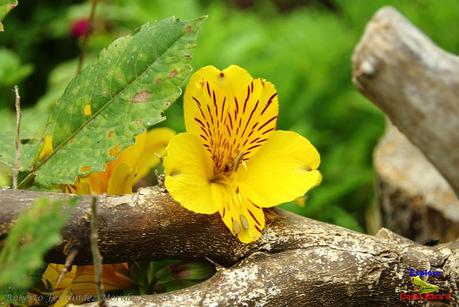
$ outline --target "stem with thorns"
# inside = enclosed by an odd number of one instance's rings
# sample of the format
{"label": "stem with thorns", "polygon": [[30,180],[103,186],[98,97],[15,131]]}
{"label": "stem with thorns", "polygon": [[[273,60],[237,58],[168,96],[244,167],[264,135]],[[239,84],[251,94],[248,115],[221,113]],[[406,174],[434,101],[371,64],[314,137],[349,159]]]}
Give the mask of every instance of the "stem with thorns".
{"label": "stem with thorns", "polygon": [[14,86],[15,98],[16,122],[16,129],[15,150],[15,163],[13,171],[13,189],[17,189],[18,183],[18,175],[20,167],[20,154],[21,156],[20,147],[21,144],[20,139],[20,134],[21,114],[20,99],[18,86],[16,85]]}

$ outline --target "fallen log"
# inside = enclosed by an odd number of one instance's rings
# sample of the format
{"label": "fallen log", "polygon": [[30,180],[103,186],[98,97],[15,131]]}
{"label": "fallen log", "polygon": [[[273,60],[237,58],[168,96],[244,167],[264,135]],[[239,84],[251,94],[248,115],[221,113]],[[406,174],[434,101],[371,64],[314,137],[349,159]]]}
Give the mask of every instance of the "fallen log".
{"label": "fallen log", "polygon": [[[217,216],[195,214],[186,210],[172,200],[166,192],[157,187],[144,188],[132,195],[106,197],[99,197],[99,247],[105,263],[171,258],[192,259],[209,259],[221,265],[214,276],[201,284],[176,292],[150,296],[116,298],[108,300],[108,304],[117,305],[121,299],[124,305],[135,306],[146,303],[169,305],[225,305],[258,304],[280,305],[284,304],[303,305],[331,304],[362,305],[374,304],[403,305],[407,302],[402,296],[415,291],[409,275],[410,269],[440,271],[440,277],[429,277],[428,281],[438,286],[443,294],[452,293],[447,303],[459,303],[459,241],[432,247],[423,246],[383,229],[375,236],[359,233],[336,226],[309,219],[280,210],[267,211],[268,222],[261,239],[245,246],[232,236]],[[91,263],[89,235],[90,198],[84,196],[63,231],[63,243],[48,253],[45,260],[63,264],[68,243],[80,251],[75,260],[76,264]],[[30,202],[39,197],[60,198],[72,197],[66,194],[5,190],[0,192],[0,237],[4,237],[20,212],[30,207]]]}

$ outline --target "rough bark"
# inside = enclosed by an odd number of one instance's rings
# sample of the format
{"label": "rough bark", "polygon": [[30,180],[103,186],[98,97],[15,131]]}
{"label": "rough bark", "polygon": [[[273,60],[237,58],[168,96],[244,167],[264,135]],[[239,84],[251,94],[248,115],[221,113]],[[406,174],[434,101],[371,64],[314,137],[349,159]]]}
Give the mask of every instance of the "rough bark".
{"label": "rough bark", "polygon": [[415,146],[410,143],[395,127],[389,124],[389,129],[376,148],[374,154],[374,166],[377,177],[377,196],[379,203],[384,227],[417,242],[424,242],[433,239],[443,242],[452,241],[459,237],[459,201],[451,187],[436,169]]}
{"label": "rough bark", "polygon": [[[157,259],[174,257],[186,259],[202,259],[207,256],[219,263],[230,264],[238,260],[250,247],[235,240],[217,216],[211,216],[195,214],[185,209],[171,199],[168,194],[164,192],[158,187],[141,189],[138,193],[116,197],[100,197],[98,203],[99,247],[105,263],[114,263],[146,259]],[[91,197],[84,196],[63,231],[63,243],[52,250],[46,256],[46,261],[54,263],[65,263],[65,252],[77,247],[79,252],[73,264],[85,264],[92,263],[92,258],[89,238],[90,230]],[[67,194],[52,193],[17,190],[2,190],[0,196],[0,240],[5,237],[12,223],[22,211],[30,207],[33,200],[40,197],[57,198],[64,198],[72,197]]]}
{"label": "rough bark", "polygon": [[[166,305],[240,305],[244,304],[293,305],[329,305],[338,303],[345,305],[402,305],[407,303],[399,298],[401,291],[414,292],[408,275],[410,268],[418,269],[442,270],[442,276],[438,278],[429,277],[429,282],[439,286],[442,293],[452,292],[452,303],[459,303],[459,241],[434,247],[422,246],[385,230],[380,231],[377,236],[361,234],[336,226],[312,220],[279,210],[267,211],[268,223],[261,239],[252,244],[244,245],[232,236],[218,217],[195,214],[184,209],[159,188],[151,187],[130,195],[99,199],[99,247],[106,263],[148,259],[178,258],[187,259],[202,259],[206,257],[226,266],[219,269],[215,276],[203,283],[181,291],[153,296],[123,297],[123,305],[139,306],[147,303]],[[81,248],[75,263],[90,263],[92,258],[89,250],[89,225],[90,198],[83,198],[63,232],[64,243],[47,254],[47,261],[63,263],[66,243]],[[70,196],[66,194],[5,190],[0,192],[0,233],[3,237],[19,213],[29,207],[32,200],[38,197],[65,198]],[[115,306],[120,303],[121,297],[107,302]]]}
{"label": "rough bark", "polygon": [[[432,249],[416,245],[409,241],[393,239],[395,235],[383,229],[378,239],[363,235],[337,239],[341,242],[337,245],[330,244],[326,238],[326,232],[320,235],[324,242],[308,243],[306,237],[303,245],[277,253],[263,252],[254,253],[232,267],[227,269],[221,269],[210,279],[193,287],[174,292],[157,295],[125,297],[108,300],[109,305],[138,306],[312,306],[398,306],[413,305],[410,301],[400,299],[400,292],[414,293],[409,277],[409,269],[414,267],[435,270],[443,270],[442,278],[430,278],[429,282],[440,286],[442,293],[451,292],[453,299],[441,302],[447,305],[457,303],[458,263],[459,257],[458,242]],[[319,225],[317,235],[323,231]],[[425,300],[417,302],[423,304]],[[332,233],[332,237],[338,234]]]}
{"label": "rough bark", "polygon": [[456,194],[459,195],[459,131],[459,58],[440,49],[429,39],[393,8],[380,9],[368,24],[366,30],[353,55],[353,76],[354,82],[358,89],[386,113],[390,119],[426,156],[448,180]]}

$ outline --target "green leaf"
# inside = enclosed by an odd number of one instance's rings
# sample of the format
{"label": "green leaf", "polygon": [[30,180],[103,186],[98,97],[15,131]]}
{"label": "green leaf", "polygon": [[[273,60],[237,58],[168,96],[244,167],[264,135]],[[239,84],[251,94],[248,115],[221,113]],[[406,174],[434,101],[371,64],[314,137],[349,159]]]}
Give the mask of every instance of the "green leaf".
{"label": "green leaf", "polygon": [[[188,21],[181,21],[175,18],[170,18],[162,21],[144,24],[135,34],[119,38],[106,49],[102,51],[98,60],[84,69],[78,76],[73,79],[50,113],[45,134],[52,137],[54,151],[49,157],[35,166],[36,181],[43,186],[61,183],[73,183],[77,176],[84,176],[92,172],[103,170],[106,162],[115,158],[109,154],[110,149],[117,147],[121,150],[134,143],[134,137],[151,126],[165,119],[162,113],[182,94],[180,87],[191,71],[191,66],[188,64],[195,41],[197,32],[204,18]],[[91,115],[84,112],[90,105]]]}
{"label": "green leaf", "polygon": [[20,57],[14,52],[8,49],[4,48],[0,48],[0,85],[7,87],[11,87],[16,84],[20,82],[29,76],[33,71],[33,65],[21,63]]}
{"label": "green leaf", "polygon": [[[6,131],[4,132],[0,132],[0,162],[12,169],[15,163],[15,131]],[[35,154],[39,148],[40,144],[37,139],[31,139],[26,143],[21,145],[20,166],[20,171],[26,171],[30,170]]]}
{"label": "green leaf", "polygon": [[15,0],[0,0],[0,32],[4,32],[4,28],[2,22],[1,22],[11,9],[12,9],[17,6],[18,2]]}
{"label": "green leaf", "polygon": [[0,254],[0,301],[11,301],[11,298],[18,297],[33,285],[39,275],[37,271],[43,267],[43,256],[49,249],[57,244],[61,241],[60,231],[70,216],[78,198],[73,198],[68,201],[69,205],[64,206],[62,201],[52,201],[48,199],[40,199],[34,202],[30,210],[20,215],[14,225],[10,230]]}

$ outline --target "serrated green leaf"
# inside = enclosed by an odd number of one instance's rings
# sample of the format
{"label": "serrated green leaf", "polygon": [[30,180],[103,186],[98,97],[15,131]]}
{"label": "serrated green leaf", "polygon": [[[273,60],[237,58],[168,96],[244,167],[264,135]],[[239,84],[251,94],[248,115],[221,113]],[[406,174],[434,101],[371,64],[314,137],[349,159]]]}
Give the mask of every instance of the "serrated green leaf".
{"label": "serrated green leaf", "polygon": [[60,231],[70,216],[75,205],[78,200],[76,197],[67,201],[68,205],[64,206],[64,202],[60,201],[52,201],[48,199],[40,199],[34,202],[33,206],[27,211],[19,216],[14,225],[10,230],[0,254],[0,301],[9,301],[13,298],[19,295],[33,285],[37,276],[37,270],[43,266],[43,255],[52,247],[61,241]]}
{"label": "serrated green leaf", "polygon": [[15,0],[0,0],[0,32],[2,32],[5,30],[1,21],[3,20],[10,10],[17,6],[18,4],[19,3]]}
{"label": "serrated green leaf", "polygon": [[[45,187],[54,184],[74,183],[76,176],[84,176],[92,172],[103,170],[106,162],[115,158],[109,155],[110,149],[117,147],[121,150],[134,143],[134,137],[145,129],[163,120],[162,112],[181,95],[180,87],[191,71],[191,67],[188,63],[198,30],[204,18],[188,21],[181,21],[175,18],[170,18],[162,21],[145,24],[134,34],[119,38],[103,51],[97,61],[87,66],[77,77],[73,79],[51,112],[47,125],[45,135],[52,137],[54,151],[48,159],[37,164],[35,168],[37,182]],[[91,115],[85,115],[89,105],[91,110]]]}

